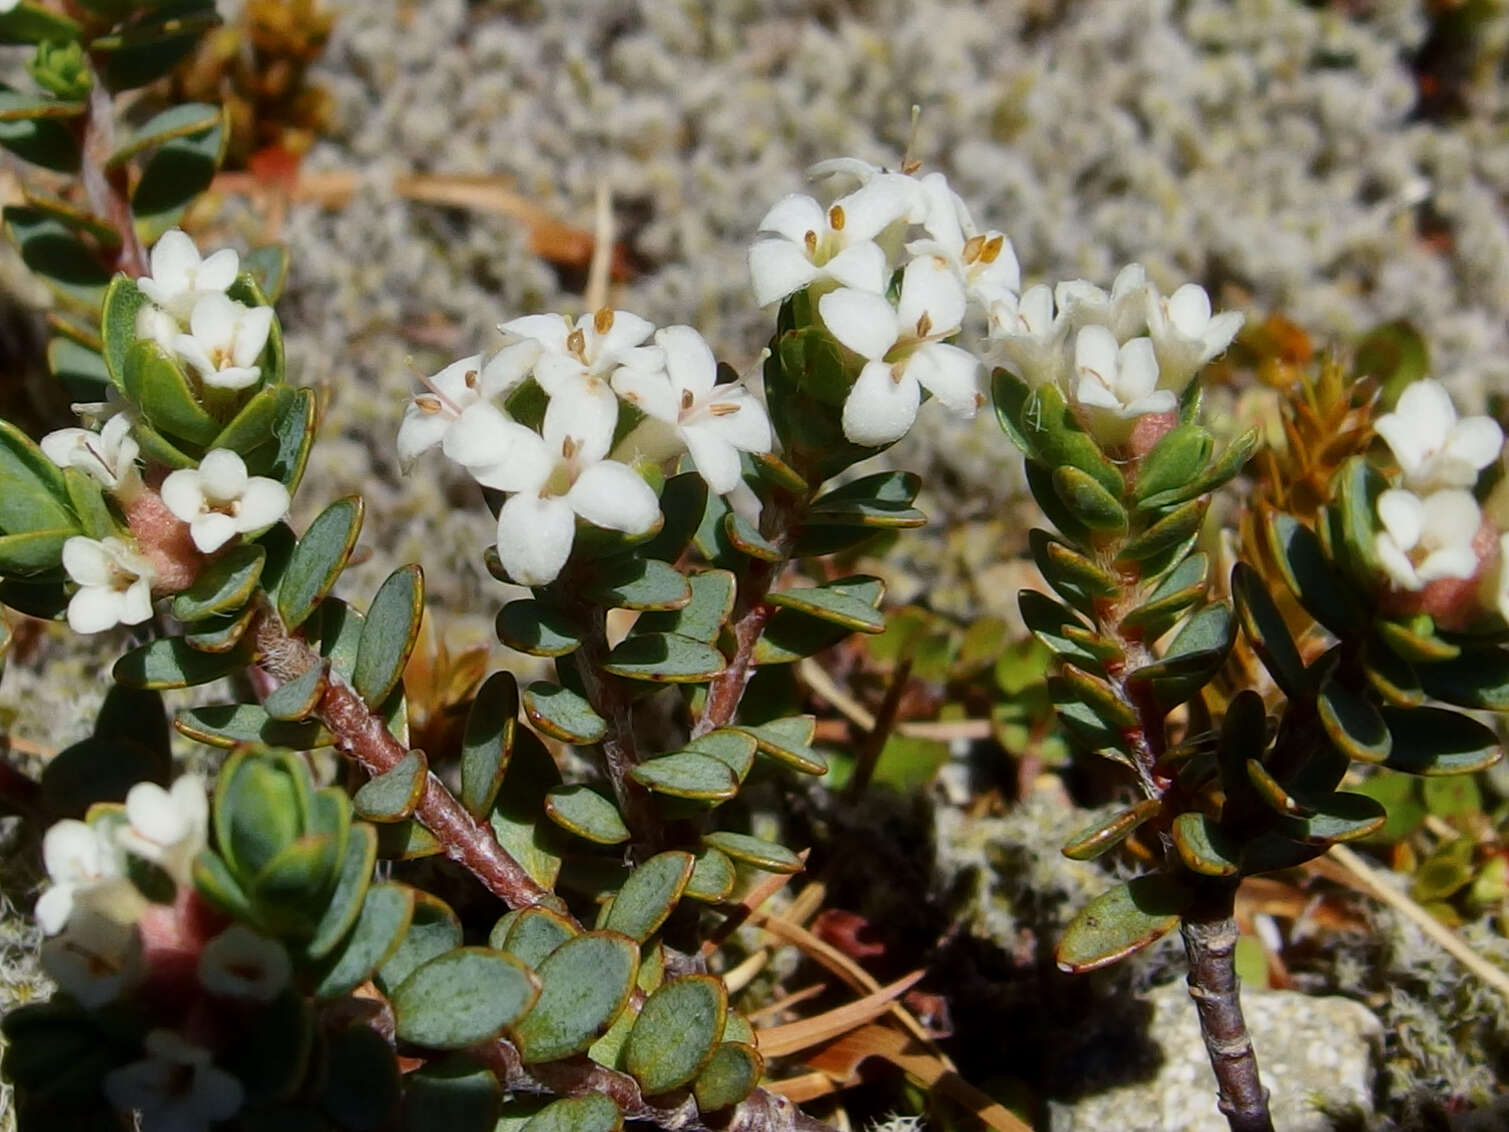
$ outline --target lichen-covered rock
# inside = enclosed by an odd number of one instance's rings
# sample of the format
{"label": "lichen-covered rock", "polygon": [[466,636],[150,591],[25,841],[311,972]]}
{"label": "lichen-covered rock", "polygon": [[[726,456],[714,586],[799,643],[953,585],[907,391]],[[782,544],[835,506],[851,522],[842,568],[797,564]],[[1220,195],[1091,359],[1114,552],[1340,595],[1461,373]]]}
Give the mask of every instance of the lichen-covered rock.
{"label": "lichen-covered rock", "polygon": [[[1382,1023],[1362,1005],[1342,997],[1314,997],[1290,991],[1243,991],[1242,1000],[1270,1100],[1275,1126],[1288,1132],[1321,1132],[1332,1127],[1322,1109],[1371,1112],[1377,1050],[1382,1037]],[[1075,1103],[1052,1103],[1052,1132],[1095,1132],[1115,1127],[1120,1132],[1163,1132],[1172,1128],[1192,1132],[1224,1132],[1229,1125],[1216,1108],[1216,1085],[1200,1035],[1195,1011],[1182,981],[1159,986],[1143,998],[1150,1009],[1146,1037],[1162,1054],[1163,1062],[1144,1079],[1089,1093]]]}

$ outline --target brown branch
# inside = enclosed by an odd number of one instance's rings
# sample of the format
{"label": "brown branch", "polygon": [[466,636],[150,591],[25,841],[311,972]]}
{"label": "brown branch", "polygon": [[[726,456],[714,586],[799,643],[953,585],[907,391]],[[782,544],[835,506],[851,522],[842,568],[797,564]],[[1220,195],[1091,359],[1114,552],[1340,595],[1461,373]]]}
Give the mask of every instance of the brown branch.
{"label": "brown branch", "polygon": [[[472,816],[432,772],[413,815],[437,837],[446,855],[470,871],[482,884],[512,908],[528,907],[550,896],[500,844],[486,823]],[[333,673],[313,715],[334,735],[337,747],[357,761],[369,775],[377,776],[391,769],[409,752],[391,733],[384,722],[346,682]],[[320,657],[299,637],[289,634],[270,606],[259,611],[254,631],[260,667],[282,683],[294,680],[322,662]]]}
{"label": "brown branch", "polygon": [[82,124],[80,178],[91,210],[118,231],[122,242],[112,262],[106,265],[113,271],[121,271],[134,279],[149,273],[147,257],[136,233],[131,205],[128,171],[124,165],[109,169],[108,160],[114,149],[114,101],[101,80],[96,76]]}
{"label": "brown branch", "polygon": [[1266,1091],[1261,1083],[1256,1058],[1240,1005],[1239,984],[1234,961],[1238,930],[1233,914],[1235,887],[1230,885],[1204,884],[1194,905],[1180,923],[1189,965],[1189,993],[1195,1002],[1210,1062],[1218,1084],[1219,1106],[1234,1132],[1273,1132]]}
{"label": "brown branch", "polygon": [[606,1068],[583,1056],[525,1067],[516,1048],[504,1039],[473,1050],[497,1076],[506,1092],[572,1097],[599,1093],[612,1099],[627,1120],[650,1122],[667,1132],[821,1132],[829,1127],[803,1113],[786,1097],[758,1088],[727,1113],[720,1113],[716,1123],[709,1123],[690,1094],[684,1090],[651,1099],[645,1097],[636,1081],[626,1074]]}

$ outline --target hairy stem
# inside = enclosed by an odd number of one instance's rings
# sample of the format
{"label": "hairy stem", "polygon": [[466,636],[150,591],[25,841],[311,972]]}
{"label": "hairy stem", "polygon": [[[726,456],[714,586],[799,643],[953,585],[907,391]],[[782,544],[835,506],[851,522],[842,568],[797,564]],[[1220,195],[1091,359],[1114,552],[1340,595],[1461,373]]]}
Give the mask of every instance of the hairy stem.
{"label": "hairy stem", "polygon": [[[437,837],[446,855],[470,871],[480,882],[511,908],[528,907],[545,899],[550,895],[530,877],[526,870],[501,846],[486,823],[472,816],[432,772],[413,815]],[[391,769],[410,752],[390,733],[385,723],[344,680],[332,672],[313,715],[334,735],[337,747],[357,761],[369,775],[377,776]],[[283,683],[294,680],[322,662],[322,658],[302,639],[288,633],[271,607],[260,610],[254,630],[260,668]]]}
{"label": "hairy stem", "polygon": [[90,209],[98,216],[108,221],[120,235],[121,243],[107,267],[114,271],[121,271],[134,279],[150,273],[146,254],[135,231],[128,174],[125,164],[109,169],[108,160],[114,149],[114,101],[97,74],[83,120],[81,142],[82,155],[80,177]]}
{"label": "hairy stem", "polygon": [[1233,916],[1234,886],[1204,885],[1194,906],[1183,918],[1181,929],[1189,965],[1188,986],[1198,1011],[1202,1033],[1218,1087],[1219,1105],[1233,1132],[1274,1132],[1266,1092],[1260,1080],[1258,1065],[1240,1005],[1235,959],[1238,930]]}

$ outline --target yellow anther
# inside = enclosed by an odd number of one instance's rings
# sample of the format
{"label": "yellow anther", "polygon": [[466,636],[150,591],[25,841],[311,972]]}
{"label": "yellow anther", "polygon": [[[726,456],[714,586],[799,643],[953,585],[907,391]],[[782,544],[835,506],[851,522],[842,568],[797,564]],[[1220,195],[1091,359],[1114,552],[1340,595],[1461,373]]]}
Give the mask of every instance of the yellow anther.
{"label": "yellow anther", "polygon": [[927,312],[923,312],[918,318],[916,326],[916,337],[921,338],[927,338],[933,326],[930,316]]}
{"label": "yellow anther", "polygon": [[680,399],[680,409],[684,411],[690,408],[693,404],[695,399],[691,390],[683,390]]}
{"label": "yellow anther", "polygon": [[566,340],[567,351],[585,364],[585,336],[582,329],[578,328],[571,331]]}
{"label": "yellow anther", "polygon": [[738,412],[740,407],[739,405],[726,402],[714,402],[708,406],[708,410],[712,415],[721,417]]}
{"label": "yellow anther", "polygon": [[986,244],[986,238],[981,235],[975,235],[965,241],[961,254],[961,259],[966,263],[972,264],[981,258]]}
{"label": "yellow anther", "polygon": [[845,213],[841,206],[835,204],[829,209],[828,218],[830,227],[835,231],[840,231],[844,228],[845,222]]}
{"label": "yellow anther", "polygon": [[594,328],[597,334],[602,335],[607,333],[612,327],[614,320],[614,313],[612,309],[604,307],[594,313]]}

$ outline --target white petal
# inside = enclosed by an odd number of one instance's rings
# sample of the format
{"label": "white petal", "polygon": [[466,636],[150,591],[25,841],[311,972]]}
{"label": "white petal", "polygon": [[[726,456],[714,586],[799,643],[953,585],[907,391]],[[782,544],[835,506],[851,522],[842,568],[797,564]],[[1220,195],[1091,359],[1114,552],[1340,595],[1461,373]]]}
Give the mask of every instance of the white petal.
{"label": "white petal", "polygon": [[199,485],[207,499],[218,502],[228,502],[238,499],[244,491],[248,482],[248,474],[244,461],[235,451],[227,449],[215,449],[204,456],[199,465]]}
{"label": "white petal", "polygon": [[1029,333],[1040,336],[1047,335],[1055,326],[1053,293],[1046,284],[1038,284],[1023,293],[1017,307],[1017,316]]}
{"label": "white petal", "polygon": [[1429,552],[1416,572],[1423,583],[1446,578],[1463,579],[1471,578],[1477,570],[1479,564],[1477,556],[1470,547],[1451,546]]}
{"label": "white petal", "polygon": [[230,366],[204,373],[203,378],[205,384],[217,388],[235,391],[245,389],[256,383],[260,376],[260,368],[256,366],[245,367],[237,366]]}
{"label": "white petal", "polygon": [[234,283],[239,271],[239,255],[234,249],[223,248],[206,257],[198,267],[194,282],[196,289],[208,291],[224,291]]}
{"label": "white petal", "polygon": [[806,286],[819,276],[820,270],[814,266],[800,245],[778,237],[758,239],[751,247],[748,254],[748,263],[752,287],[757,305],[762,307],[774,302]]}
{"label": "white petal", "polygon": [[87,882],[106,873],[109,855],[98,833],[85,822],[74,819],[63,819],[50,826],[43,838],[42,850],[43,862],[49,877],[56,884]]}
{"label": "white petal", "polygon": [[1503,448],[1503,432],[1497,422],[1487,416],[1475,416],[1460,421],[1450,432],[1443,453],[1449,459],[1467,465],[1474,473],[1471,479],[1462,486],[1468,486],[1477,479],[1475,473],[1497,460]]}
{"label": "white petal", "polygon": [[1075,340],[1075,366],[1080,378],[1090,377],[1114,392],[1116,383],[1119,346],[1113,333],[1106,326],[1092,325],[1080,328]]}
{"label": "white petal", "polygon": [[903,337],[916,335],[919,320],[925,315],[929,324],[928,336],[939,337],[951,334],[958,329],[966,310],[966,296],[959,278],[946,262],[934,255],[912,260],[905,269],[895,319]]}
{"label": "white petal", "polygon": [[130,584],[122,594],[119,619],[121,624],[130,625],[142,624],[152,617],[151,591],[149,579],[142,577]]}
{"label": "white petal", "polygon": [[725,390],[709,402],[709,408],[713,405],[735,406],[736,411],[720,413],[706,411],[697,415],[696,422],[698,427],[711,427],[726,440],[741,450],[751,452],[767,452],[772,449],[773,441],[771,426],[764,407],[748,390],[740,386],[724,386]]}
{"label": "white petal", "polygon": [[72,911],[74,900],[74,885],[54,885],[42,893],[37,899],[33,908],[33,915],[46,935],[55,935],[65,927]]}
{"label": "white petal", "polygon": [[200,255],[192,239],[181,230],[174,228],[163,234],[154,246],[150,255],[151,279],[161,289],[171,295],[187,289],[190,285],[191,274],[200,266]]}
{"label": "white petal", "polygon": [[888,282],[889,266],[885,252],[876,244],[869,240],[851,245],[832,257],[822,268],[822,273],[843,286],[876,293],[883,293]]}
{"label": "white petal", "polygon": [[192,336],[209,348],[223,347],[231,342],[243,312],[247,309],[244,305],[221,294],[210,294],[202,297],[196,302],[189,319],[190,328]]}
{"label": "white petal", "polygon": [[65,541],[61,556],[64,569],[73,581],[85,587],[110,586],[114,577],[114,558],[102,542],[82,536],[73,536]]}
{"label": "white petal", "polygon": [[1404,552],[1413,549],[1419,542],[1424,523],[1424,506],[1421,500],[1411,492],[1399,489],[1389,489],[1380,494],[1377,504],[1378,515],[1385,529]]}
{"label": "white petal", "polygon": [[1394,413],[1412,429],[1419,442],[1426,450],[1437,451],[1444,447],[1449,433],[1457,421],[1457,413],[1448,393],[1439,382],[1427,379],[1410,383],[1399,397]]}
{"label": "white petal", "polygon": [[1380,416],[1375,422],[1374,429],[1386,441],[1407,480],[1416,475],[1423,466],[1428,455],[1426,437],[1412,421],[1397,411]]}
{"label": "white petal", "polygon": [[510,393],[527,379],[540,355],[542,348],[537,340],[527,339],[503,347],[482,365],[479,375],[479,391],[482,396],[492,398],[505,396]]}
{"label": "white petal", "polygon": [[107,630],[120,623],[123,606],[123,595],[113,589],[101,586],[84,586],[71,598],[67,612],[67,619],[72,631],[85,634]]}
{"label": "white petal", "polygon": [[540,437],[529,429],[509,419],[491,403],[483,402],[468,408],[445,434],[443,448],[447,456],[466,467],[481,485],[504,491],[535,492],[543,485],[555,466],[555,460]]}
{"label": "white petal", "polygon": [[95,434],[86,429],[74,427],[56,430],[43,436],[39,443],[40,448],[50,461],[59,467],[65,468],[71,466],[74,454],[94,439]]}
{"label": "white petal", "polygon": [[714,388],[717,375],[717,362],[712,350],[700,333],[689,326],[671,326],[658,332],[654,338],[664,351],[666,371],[674,388],[679,403],[681,394],[689,392],[699,401]]}
{"label": "white petal", "polygon": [[628,466],[612,461],[604,461],[592,465],[582,472],[565,498],[572,510],[590,523],[603,528],[637,534],[650,530],[659,514],[658,498],[647,483]]}
{"label": "white petal", "polygon": [[1424,545],[1435,548],[1456,546],[1467,547],[1472,543],[1481,525],[1481,511],[1471,493],[1465,490],[1448,489],[1435,492],[1422,502],[1423,517],[1420,539]]}
{"label": "white petal", "polygon": [[167,475],[160,488],[160,495],[167,509],[181,521],[190,522],[204,510],[206,505],[205,495],[202,489],[200,472],[195,469],[177,469]]}
{"label": "white petal", "polygon": [[1117,391],[1122,400],[1128,403],[1146,398],[1157,388],[1159,379],[1159,368],[1152,341],[1145,336],[1131,340],[1122,345],[1118,351],[1117,372]]}
{"label": "white petal", "polygon": [[842,288],[823,295],[819,301],[819,312],[828,329],[839,342],[868,360],[879,361],[898,340],[898,325],[896,312],[883,296],[850,288]]}
{"label": "white petal", "polygon": [[737,448],[710,421],[685,427],[682,434],[692,461],[714,494],[725,494],[735,489],[741,481],[741,465]]}
{"label": "white petal", "polygon": [[571,507],[562,499],[542,499],[535,495],[520,493],[511,497],[500,510],[497,527],[497,548],[501,564],[514,580],[525,586],[543,586],[555,580],[568,558],[574,538],[574,517]]}
{"label": "white petal", "polygon": [[1126,405],[1121,414],[1124,418],[1132,419],[1148,414],[1174,413],[1178,406],[1177,396],[1170,390],[1160,389],[1134,399]]}
{"label": "white petal", "polygon": [[669,376],[664,373],[652,373],[628,367],[621,367],[614,373],[611,384],[614,391],[627,402],[653,418],[670,423],[676,422],[680,414],[680,403]]}
{"label": "white petal", "polygon": [[1245,320],[1245,314],[1237,311],[1224,311],[1211,318],[1201,338],[1203,346],[1201,364],[1214,358],[1226,350],[1234,339]]}
{"label": "white petal", "polygon": [[401,469],[408,472],[419,455],[442,442],[444,436],[455,418],[435,410],[426,410],[417,399],[411,402],[406,409],[397,437],[397,452]]}
{"label": "white petal", "polygon": [[602,459],[610,448],[618,417],[619,401],[607,383],[594,380],[571,389],[566,389],[552,396],[546,410],[542,427],[544,445],[553,458],[565,457],[565,441],[570,438],[579,462],[590,463]]}
{"label": "white petal", "polygon": [[965,241],[963,218],[965,214],[963,205],[942,174],[934,171],[921,178],[919,184],[927,203],[927,212],[921,223],[934,241],[956,258],[962,249]]}
{"label": "white petal", "polygon": [[808,231],[821,235],[827,228],[827,213],[816,200],[804,194],[789,194],[774,203],[760,222],[756,231],[776,233],[787,241],[801,245]]}
{"label": "white petal", "polygon": [[132,829],[143,839],[158,846],[168,846],[188,833],[188,825],[168,791],[156,783],[141,782],[132,786],[125,798],[126,815]]}
{"label": "white petal", "polygon": [[897,183],[890,178],[876,178],[835,202],[834,208],[842,210],[843,224],[840,237],[845,244],[873,239],[881,231],[907,214],[910,202]]}
{"label": "white petal", "polygon": [[1096,371],[1081,368],[1074,390],[1074,402],[1083,406],[1108,410],[1119,413],[1124,406],[1117,394],[1097,376]]}
{"label": "white petal", "polygon": [[521,317],[498,325],[498,330],[503,333],[537,341],[551,351],[564,352],[566,340],[573,327],[560,314],[539,314]]}
{"label": "white petal", "polygon": [[1374,545],[1375,554],[1384,570],[1396,587],[1411,591],[1419,591],[1423,584],[1408,557],[1389,533],[1382,531],[1375,536]]}
{"label": "white petal", "polygon": [[915,379],[903,372],[899,382],[893,379],[891,366],[880,362],[872,362],[864,367],[845,401],[842,413],[842,424],[845,435],[852,443],[875,448],[892,442],[905,434],[914,422],[920,400],[920,387]]}
{"label": "white petal", "polygon": [[205,345],[196,336],[181,334],[174,340],[173,349],[181,359],[199,373],[202,378],[208,378],[216,372],[216,366]]}
{"label": "white petal", "polygon": [[282,483],[268,477],[253,477],[249,482],[241,498],[236,517],[236,528],[243,533],[259,530],[270,526],[284,517],[288,513],[291,502],[289,492]]}
{"label": "white petal", "polygon": [[267,344],[274,315],[272,307],[255,307],[244,312],[238,320],[231,359],[236,367],[253,367]]}
{"label": "white petal", "polygon": [[945,343],[930,343],[917,349],[908,362],[907,372],[951,411],[967,418],[975,416],[979,403],[979,391],[976,378],[980,364],[973,353]]}
{"label": "white petal", "polygon": [[1204,288],[1194,283],[1186,283],[1178,288],[1165,302],[1169,321],[1178,332],[1186,338],[1199,339],[1210,321],[1212,310],[1210,299]]}
{"label": "white petal", "polygon": [[208,554],[218,550],[238,534],[235,520],[229,515],[219,512],[209,512],[193,519],[190,523],[190,536],[196,547],[202,552]]}
{"label": "white petal", "polygon": [[626,311],[616,310],[612,312],[612,322],[606,333],[597,338],[596,347],[590,354],[594,361],[594,372],[601,372],[602,368],[613,365],[622,353],[644,342],[654,331],[654,324],[640,316]]}

